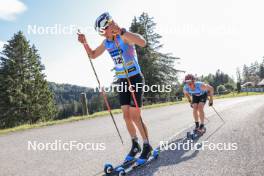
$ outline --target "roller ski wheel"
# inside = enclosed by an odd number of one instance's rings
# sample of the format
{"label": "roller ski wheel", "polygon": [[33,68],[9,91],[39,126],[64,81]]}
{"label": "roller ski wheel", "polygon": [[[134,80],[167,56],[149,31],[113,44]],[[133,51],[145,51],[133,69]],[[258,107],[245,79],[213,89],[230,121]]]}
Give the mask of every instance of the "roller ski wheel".
{"label": "roller ski wheel", "polygon": [[118,167],[116,171],[118,176],[125,176],[126,174],[126,172],[124,168],[123,167],[119,167],[119,169]]}
{"label": "roller ski wheel", "polygon": [[195,133],[187,132],[187,136],[186,134],[187,140],[194,140],[196,137],[197,133]]}
{"label": "roller ski wheel", "polygon": [[199,128],[200,127],[198,127],[194,129],[193,132],[194,134],[198,132]]}
{"label": "roller ski wheel", "polygon": [[104,173],[108,175],[112,173],[114,171],[114,167],[110,164],[105,164],[104,169]]}
{"label": "roller ski wheel", "polygon": [[191,134],[192,136],[191,132],[187,132],[187,136],[186,134],[187,139],[191,139]]}
{"label": "roller ski wheel", "polygon": [[153,149],[153,154],[152,154],[154,159],[157,159],[159,156],[159,150],[155,149],[154,151]]}
{"label": "roller ski wheel", "polygon": [[198,129],[196,133],[200,136],[202,136],[205,132],[206,134],[206,128],[205,127],[201,129]]}

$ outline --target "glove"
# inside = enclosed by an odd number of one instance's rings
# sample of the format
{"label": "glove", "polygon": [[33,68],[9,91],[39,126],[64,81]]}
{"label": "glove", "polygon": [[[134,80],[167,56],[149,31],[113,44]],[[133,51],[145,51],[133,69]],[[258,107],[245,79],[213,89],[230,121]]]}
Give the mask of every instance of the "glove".
{"label": "glove", "polygon": [[213,106],[213,101],[211,100],[209,100],[209,106]]}
{"label": "glove", "polygon": [[191,100],[188,102],[190,103],[190,107],[193,108],[193,105]]}

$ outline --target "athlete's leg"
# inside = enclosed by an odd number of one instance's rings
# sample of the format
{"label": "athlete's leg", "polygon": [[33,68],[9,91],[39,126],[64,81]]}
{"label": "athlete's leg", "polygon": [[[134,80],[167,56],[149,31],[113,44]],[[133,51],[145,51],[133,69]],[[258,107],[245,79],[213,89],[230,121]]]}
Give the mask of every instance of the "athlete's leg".
{"label": "athlete's leg", "polygon": [[138,139],[136,134],[136,130],[135,126],[133,122],[133,117],[130,113],[130,99],[131,97],[130,92],[121,92],[120,95],[120,101],[121,107],[123,114],[124,119],[126,124],[127,129],[131,137],[132,141],[132,146],[129,152],[126,157],[124,162],[128,162],[134,159],[135,156],[140,152],[141,152],[141,148],[138,142]]}
{"label": "athlete's leg", "polygon": [[130,107],[129,110],[130,116],[132,117],[133,121],[137,127],[141,135],[144,142],[147,142],[148,138],[148,131],[146,126],[143,122],[141,118],[141,110],[139,109],[134,108],[136,107]]}
{"label": "athlete's leg", "polygon": [[204,105],[206,105],[202,102],[200,102],[197,107],[197,109],[199,113],[199,117],[201,124],[204,124],[205,115],[204,110]]}
{"label": "athlete's leg", "polygon": [[124,163],[128,162],[134,159],[136,155],[140,152],[141,152],[141,148],[138,142],[138,138],[137,138],[135,125],[133,123],[133,119],[132,121],[133,116],[131,116],[130,111],[130,105],[124,105],[122,106],[121,106],[126,124],[127,129],[131,137],[132,141],[132,145],[130,150],[125,159]]}
{"label": "athlete's leg", "polygon": [[129,91],[128,90],[127,83],[126,79],[120,79],[118,80],[121,90],[119,90],[119,100],[123,114],[123,117],[125,121],[127,129],[131,137],[131,139],[133,139],[137,137],[136,132],[135,125],[133,123],[132,116],[130,116],[129,111],[131,96]]}
{"label": "athlete's leg", "polygon": [[198,109],[200,121],[203,126],[204,124],[205,115],[204,111],[204,107],[206,103],[207,99],[207,93],[204,94],[199,97],[198,104]]}
{"label": "athlete's leg", "polygon": [[135,107],[130,107],[130,115],[133,115],[133,120],[137,127],[143,139],[143,149],[139,158],[139,160],[137,160],[137,164],[140,164],[138,165],[145,163],[148,158],[150,157],[152,149],[151,145],[149,144],[148,135],[148,131],[146,126],[143,122],[141,118],[141,116],[139,110]]}
{"label": "athlete's leg", "polygon": [[150,156],[151,154],[152,148],[150,144],[149,145],[148,131],[146,126],[143,122],[141,115],[141,111],[140,109],[142,105],[142,100],[143,92],[142,88],[136,87],[138,86],[137,83],[140,83],[142,87],[142,83],[144,82],[142,77],[138,75],[139,76],[136,76],[131,79],[132,85],[136,86],[135,87],[134,92],[131,97],[132,98],[133,98],[133,94],[135,99],[132,99],[130,110],[130,115],[133,116],[133,121],[137,127],[143,139],[143,149],[139,158],[139,160],[137,160],[137,164],[140,164],[138,165],[145,163]]}
{"label": "athlete's leg", "polygon": [[201,134],[205,133],[204,121],[205,117],[204,108],[205,103],[204,102],[200,102],[198,105],[199,117],[201,122],[200,126],[198,130]]}
{"label": "athlete's leg", "polygon": [[125,121],[127,129],[132,139],[137,137],[136,132],[135,125],[134,127],[133,120],[132,121],[133,117],[134,116],[130,115],[130,105],[124,105],[122,106],[121,107],[123,113],[123,117]]}
{"label": "athlete's leg", "polygon": [[193,110],[193,115],[195,122],[199,122],[198,108],[198,104],[197,103],[193,103],[195,104],[192,104]]}
{"label": "athlete's leg", "polygon": [[[148,143],[148,131],[146,126],[143,122],[143,121],[141,117],[141,108],[143,100],[142,98],[143,96],[143,92],[142,88],[144,84],[144,80],[142,75],[138,74],[130,79],[131,81],[131,83],[134,87],[130,90],[134,92],[131,93],[131,106],[129,111],[130,115],[132,118],[134,123],[137,127],[141,135],[144,142],[144,143]],[[133,97],[134,95],[134,99]]]}

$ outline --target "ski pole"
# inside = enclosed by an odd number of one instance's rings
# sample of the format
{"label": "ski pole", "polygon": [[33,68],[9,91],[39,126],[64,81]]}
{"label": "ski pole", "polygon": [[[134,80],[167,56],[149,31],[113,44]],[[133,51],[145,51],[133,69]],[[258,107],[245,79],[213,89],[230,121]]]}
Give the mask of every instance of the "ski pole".
{"label": "ski pole", "polygon": [[216,110],[214,107],[215,106],[211,106],[217,115],[222,121],[223,122],[225,123],[225,121],[221,116]]}
{"label": "ski pole", "polygon": [[[89,60],[95,76],[97,80],[99,87],[99,91],[100,89],[104,99],[104,101],[107,107],[108,111],[115,126],[117,132],[119,136],[121,143],[124,144],[123,140],[120,133],[115,120],[110,107],[105,91],[104,91],[102,87],[101,89],[101,84],[99,80],[98,76],[95,70],[95,68],[91,59],[88,52],[88,48],[87,44],[82,43],[84,44],[83,45],[87,53]],[[78,30],[78,35],[81,34],[80,30]]]}
{"label": "ski pole", "polygon": [[[128,76],[128,70],[126,66],[125,61],[122,56],[122,53],[117,40],[116,39],[116,35],[114,39],[117,49],[118,49],[119,56],[120,55],[123,67],[125,71],[127,81],[128,81],[129,88],[131,87],[132,89],[131,85],[132,85],[129,77]],[[139,107],[136,99],[135,94],[133,90],[131,92],[130,88],[129,90],[131,93],[134,103],[136,107],[136,109],[140,115],[140,119],[142,127],[143,127],[144,133],[146,137],[148,142],[149,142],[148,134],[147,134],[144,123],[141,116]]]}
{"label": "ski pole", "polygon": [[205,118],[209,124],[210,121],[206,116]]}

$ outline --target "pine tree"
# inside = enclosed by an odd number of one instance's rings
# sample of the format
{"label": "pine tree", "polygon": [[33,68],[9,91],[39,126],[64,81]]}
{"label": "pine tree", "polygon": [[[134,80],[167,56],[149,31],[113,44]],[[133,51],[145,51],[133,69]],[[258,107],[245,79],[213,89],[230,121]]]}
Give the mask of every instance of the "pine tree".
{"label": "pine tree", "polygon": [[246,82],[250,81],[250,74],[249,69],[247,65],[244,65],[243,68],[243,81]]}
{"label": "pine tree", "polygon": [[258,76],[259,74],[260,79],[264,79],[264,58],[263,61],[260,65],[259,67],[259,71]]}
{"label": "pine tree", "polygon": [[236,70],[237,82],[241,83],[242,81],[241,72],[239,68],[238,66]]}
{"label": "pine tree", "polygon": [[[160,42],[161,36],[155,32],[156,23],[154,22],[152,17],[149,17],[147,13],[142,13],[140,17],[138,18],[135,17],[132,21],[131,28],[130,26],[130,31],[142,35],[147,42],[147,46],[143,48],[136,46],[136,50],[138,55],[140,65],[143,73],[145,77],[145,84],[150,86],[153,85],[171,85],[177,83],[177,75],[178,71],[174,67],[174,63],[177,58],[172,56],[167,53],[165,54],[158,51],[164,46]],[[145,92],[147,97],[153,97],[158,93],[150,92]]]}
{"label": "pine tree", "polygon": [[45,76],[42,72],[45,67],[41,64],[40,57],[37,53],[35,46],[31,46],[24,36],[22,32],[19,32],[14,35],[12,39],[5,45],[0,58],[0,80],[1,84],[0,89],[0,128],[8,128],[27,123],[35,123],[39,121],[45,121],[53,118],[57,112],[53,100],[53,95],[49,89],[47,81],[45,80]]}
{"label": "pine tree", "polygon": [[227,86],[226,88],[230,89],[228,90],[233,90],[234,86],[234,84],[235,84],[233,79],[227,74],[226,74],[218,69],[215,74],[216,75],[210,74],[209,75],[202,77],[202,79],[201,80],[209,84],[214,87],[215,90],[217,90],[217,87],[221,85]]}

